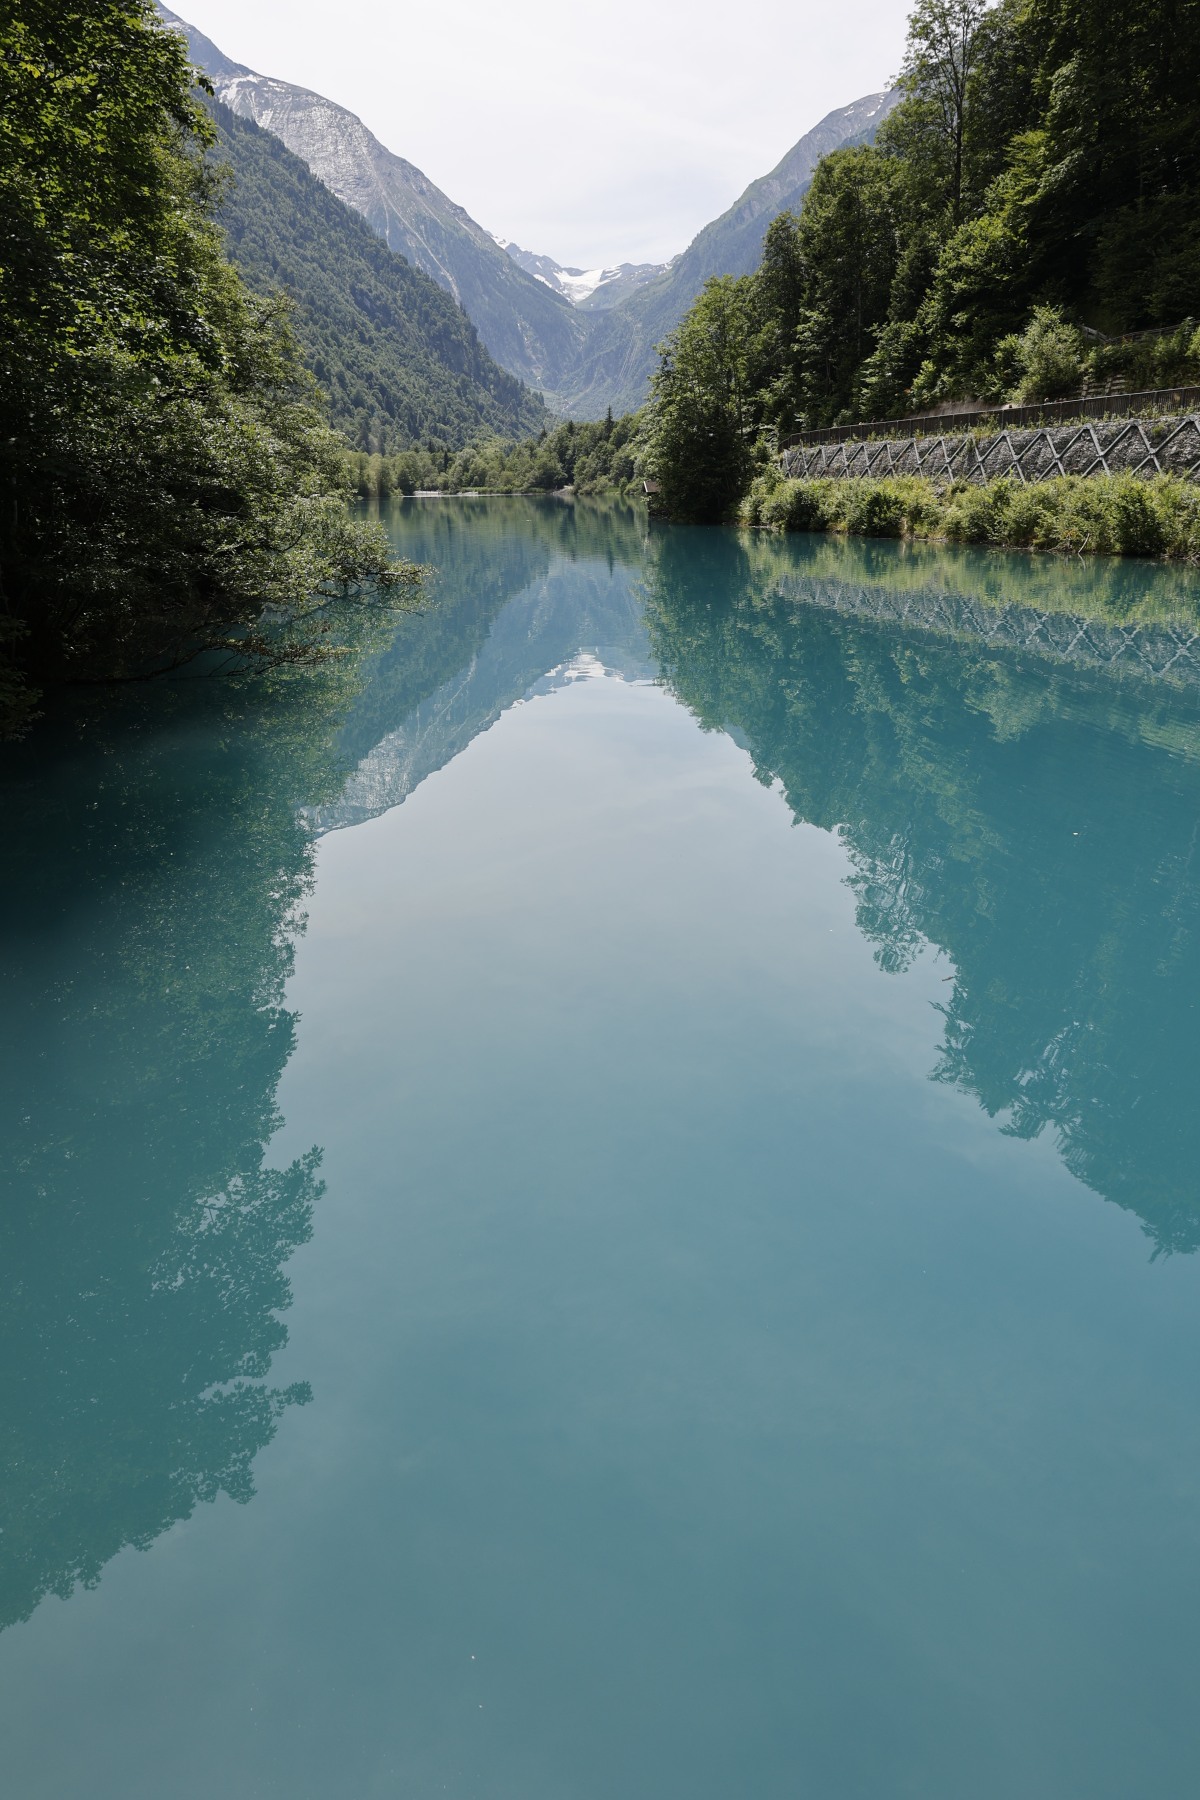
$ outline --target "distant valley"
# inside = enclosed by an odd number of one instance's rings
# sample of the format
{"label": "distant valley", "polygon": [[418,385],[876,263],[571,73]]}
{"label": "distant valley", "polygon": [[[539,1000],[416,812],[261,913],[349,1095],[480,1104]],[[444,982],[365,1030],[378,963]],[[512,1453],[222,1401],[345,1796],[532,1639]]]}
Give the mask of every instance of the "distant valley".
{"label": "distant valley", "polygon": [[495,240],[520,267],[582,310],[594,311],[607,310],[668,271],[672,264],[642,264],[622,263],[614,267],[589,270],[563,266],[551,257],[530,252],[498,235]]}
{"label": "distant valley", "polygon": [[210,77],[219,99],[237,116],[250,120],[276,135],[337,197],[363,216],[389,248],[429,275],[461,304],[497,363],[526,382],[552,395],[562,373],[576,362],[588,327],[586,321],[569,302],[519,267],[490,235],[414,166],[384,147],[354,114],[313,92],[258,74],[230,59],[202,34],[163,7],[162,17],[186,31],[193,62]]}
{"label": "distant valley", "polygon": [[495,362],[541,393],[552,411],[585,419],[641,406],[657,363],[656,346],[670,333],[711,275],[748,273],[757,266],[766,229],[778,212],[800,205],[819,157],[843,144],[869,140],[896,100],[895,93],[876,93],[830,113],[798,141],[770,173],[751,184],[727,211],[703,229],[669,265],[626,264],[590,271],[560,265],[552,256],[523,249],[483,228],[415,166],[380,143],[354,114],[319,94],[257,73],[231,59],[205,36],[164,8],[163,17],[186,32],[193,61],[210,78],[220,101],[234,114],[273,133],[341,200],[362,216],[388,247],[429,276],[460,303]]}

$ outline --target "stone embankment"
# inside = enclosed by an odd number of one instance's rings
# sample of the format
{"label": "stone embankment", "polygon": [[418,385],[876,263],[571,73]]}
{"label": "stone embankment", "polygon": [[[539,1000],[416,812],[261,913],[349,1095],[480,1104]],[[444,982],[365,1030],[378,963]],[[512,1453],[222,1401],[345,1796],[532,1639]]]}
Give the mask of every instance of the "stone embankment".
{"label": "stone embankment", "polygon": [[835,442],[794,441],[781,450],[783,473],[794,479],[874,477],[921,475],[939,484],[961,481],[984,483],[1006,476],[1026,483],[1068,475],[1088,476],[1129,472],[1141,475],[1165,474],[1200,481],[1200,413],[1199,409],[1182,416],[1087,419],[1022,427],[915,433],[909,435],[867,436],[845,438]]}

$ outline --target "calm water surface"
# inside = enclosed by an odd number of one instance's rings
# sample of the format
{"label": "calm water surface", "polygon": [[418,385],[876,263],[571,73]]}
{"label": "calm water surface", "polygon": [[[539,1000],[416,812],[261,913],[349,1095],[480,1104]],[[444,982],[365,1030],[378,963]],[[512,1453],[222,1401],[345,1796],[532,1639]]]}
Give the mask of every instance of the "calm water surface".
{"label": "calm water surface", "polygon": [[264,692],[196,682],[135,697],[122,712],[55,717],[3,759],[2,1090],[0,1753],[13,1800],[898,1800],[1192,1800],[1200,1755],[1200,675],[1188,578],[1178,573],[653,529],[636,513],[515,500],[398,504],[397,543],[438,570],[429,611],[362,632],[336,664]]}

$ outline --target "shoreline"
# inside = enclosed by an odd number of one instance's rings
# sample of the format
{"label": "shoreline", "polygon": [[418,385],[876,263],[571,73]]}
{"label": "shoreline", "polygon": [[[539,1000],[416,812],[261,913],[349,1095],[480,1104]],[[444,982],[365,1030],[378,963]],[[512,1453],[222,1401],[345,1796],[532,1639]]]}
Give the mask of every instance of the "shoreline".
{"label": "shoreline", "polygon": [[985,484],[953,483],[941,488],[922,476],[787,478],[774,469],[756,480],[737,512],[736,523],[752,529],[911,540],[955,546],[1176,562],[1200,567],[1200,489],[1182,477],[1130,475],[1064,476],[1026,484],[1005,476]]}

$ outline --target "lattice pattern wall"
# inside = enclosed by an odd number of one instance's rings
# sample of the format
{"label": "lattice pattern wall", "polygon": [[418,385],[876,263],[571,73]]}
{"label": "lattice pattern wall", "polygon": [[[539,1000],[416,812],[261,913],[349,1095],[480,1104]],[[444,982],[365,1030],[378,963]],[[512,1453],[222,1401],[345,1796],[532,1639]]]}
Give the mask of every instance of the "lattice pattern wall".
{"label": "lattice pattern wall", "polygon": [[902,626],[1067,663],[1108,670],[1135,677],[1200,688],[1200,626],[1184,621],[1108,622],[1053,610],[1016,605],[994,606],[972,596],[939,591],[900,591],[814,577],[782,577],[776,591],[792,601],[887,625]]}
{"label": "lattice pattern wall", "polygon": [[782,453],[783,471],[792,478],[846,478],[920,473],[938,483],[960,480],[982,483],[1006,475],[1028,483],[1068,474],[1086,476],[1123,471],[1144,474],[1169,473],[1200,482],[1200,413],[1181,418],[1102,421],[975,434],[968,433],[791,446]]}

